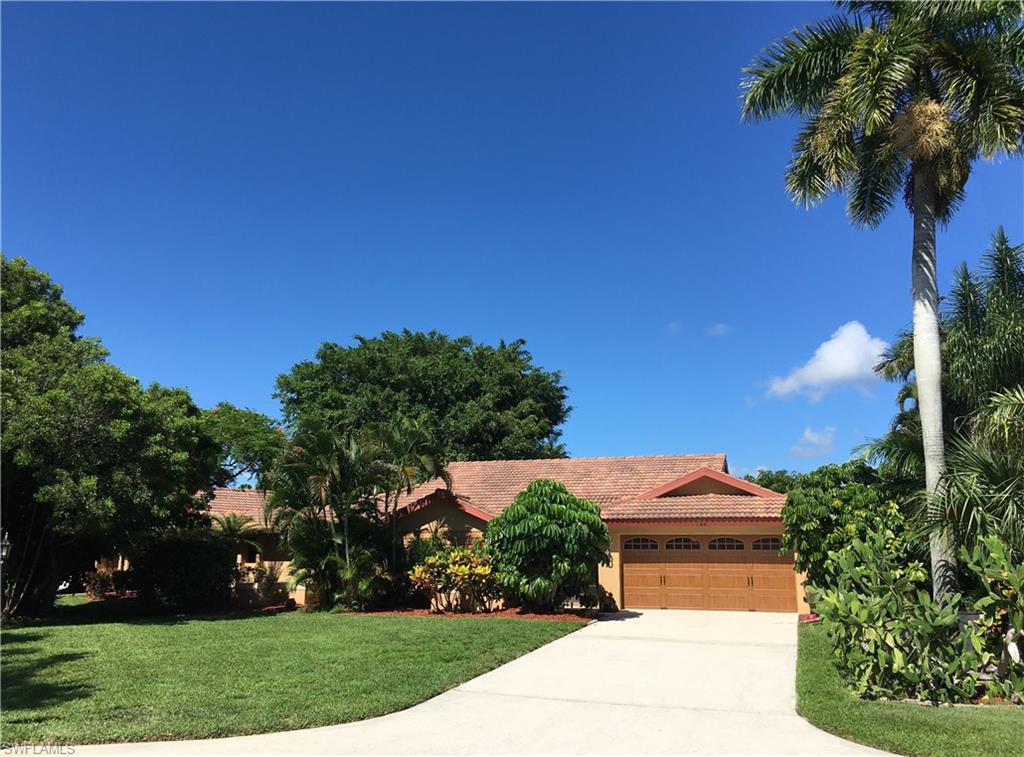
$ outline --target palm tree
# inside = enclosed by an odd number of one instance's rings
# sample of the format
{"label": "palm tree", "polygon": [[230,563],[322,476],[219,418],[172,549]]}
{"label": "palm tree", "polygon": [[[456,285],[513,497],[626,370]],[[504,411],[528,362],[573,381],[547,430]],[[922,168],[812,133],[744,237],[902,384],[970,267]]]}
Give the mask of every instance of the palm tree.
{"label": "palm tree", "polygon": [[[293,522],[304,521],[325,524],[329,529],[332,543],[341,547],[346,568],[351,567],[351,548],[349,534],[350,519],[354,511],[373,508],[374,496],[379,490],[371,449],[355,435],[334,433],[320,427],[310,427],[297,432],[293,445],[279,456],[268,478],[267,519],[287,537]],[[336,534],[336,523],[341,518],[342,534]]]}
{"label": "palm tree", "polygon": [[259,533],[259,529],[252,517],[234,513],[229,513],[224,515],[212,515],[215,529],[220,536],[227,540],[238,548],[242,546],[248,546],[259,550],[261,545],[253,538]]}
{"label": "palm tree", "polygon": [[[1024,12],[1020,3],[955,0],[944,2],[848,2],[837,3],[849,13],[804,28],[774,43],[744,71],[742,118],[755,121],[781,115],[796,115],[803,120],[786,178],[789,192],[798,202],[810,207],[832,193],[848,192],[848,212],[854,225],[877,226],[901,195],[914,218],[911,273],[913,308],[913,360],[925,465],[925,488],[929,497],[939,494],[944,468],[939,305],[936,270],[936,224],[948,222],[962,198],[973,160],[1021,152],[1024,126]],[[943,598],[952,587],[955,560],[946,535],[936,528],[929,538],[936,598]]]}
{"label": "palm tree", "polygon": [[391,570],[398,571],[397,559],[399,539],[397,528],[398,502],[403,494],[410,495],[417,485],[432,479],[440,479],[450,490],[451,480],[441,453],[427,427],[418,420],[399,414],[377,429],[375,438],[379,453],[377,460],[384,489],[384,511],[391,525],[392,537],[392,555]]}
{"label": "palm tree", "polygon": [[[1024,528],[1024,410],[1024,245],[1011,245],[1001,227],[995,233],[977,274],[960,265],[940,317],[943,363],[943,412],[948,459],[941,493],[917,520],[946,528],[955,544],[970,547],[978,537],[996,531],[1016,550],[1021,551]],[[864,446],[865,454],[878,464],[886,483],[909,492],[919,488],[924,475],[924,459],[918,408],[902,404],[887,435]],[[913,378],[912,334],[903,332],[875,368],[886,379],[903,382],[900,399],[914,399],[917,391]]]}

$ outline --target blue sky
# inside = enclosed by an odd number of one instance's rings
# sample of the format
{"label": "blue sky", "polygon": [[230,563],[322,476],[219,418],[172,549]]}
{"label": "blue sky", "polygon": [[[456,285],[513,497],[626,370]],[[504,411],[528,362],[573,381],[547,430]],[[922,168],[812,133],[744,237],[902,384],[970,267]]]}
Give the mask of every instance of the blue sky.
{"label": "blue sky", "polygon": [[[143,381],[186,386],[203,407],[225,400],[275,414],[274,378],[326,342],[389,329],[435,329],[488,342],[524,337],[538,364],[562,371],[575,409],[563,436],[573,456],[726,451],[735,472],[765,466],[804,469],[847,457],[854,446],[884,431],[893,411],[894,388],[858,378],[871,351],[909,323],[909,217],[900,208],[875,232],[851,229],[840,198],[809,212],[792,205],[782,183],[795,123],[740,124],[738,98],[739,69],[773,39],[832,10],[820,4],[529,5],[3,4],[2,248],[49,272],[87,317],[85,332],[101,336],[114,362]],[[963,210],[938,241],[943,285],[959,261],[975,262],[999,223],[1016,241],[1024,237],[1022,162],[978,165]]]}

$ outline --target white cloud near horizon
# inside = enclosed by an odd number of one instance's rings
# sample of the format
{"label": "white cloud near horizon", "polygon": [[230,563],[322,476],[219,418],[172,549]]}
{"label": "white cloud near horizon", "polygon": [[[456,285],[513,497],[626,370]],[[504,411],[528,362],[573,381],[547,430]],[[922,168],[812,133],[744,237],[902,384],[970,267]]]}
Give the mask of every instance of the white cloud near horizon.
{"label": "white cloud near horizon", "polygon": [[806,458],[819,456],[831,453],[834,449],[834,439],[835,427],[827,426],[820,431],[816,431],[808,425],[797,443],[789,450],[789,454],[796,457]]}
{"label": "white cloud near horizon", "polygon": [[734,327],[725,323],[717,323],[708,327],[705,331],[706,336],[717,337],[724,336],[734,331]]}
{"label": "white cloud near horizon", "polygon": [[863,386],[879,379],[872,369],[888,345],[884,340],[871,336],[860,321],[853,320],[839,327],[830,338],[819,346],[812,357],[803,365],[794,369],[784,377],[772,377],[769,381],[768,396],[783,398],[796,393],[804,394],[813,401],[819,401],[830,388],[843,385]]}

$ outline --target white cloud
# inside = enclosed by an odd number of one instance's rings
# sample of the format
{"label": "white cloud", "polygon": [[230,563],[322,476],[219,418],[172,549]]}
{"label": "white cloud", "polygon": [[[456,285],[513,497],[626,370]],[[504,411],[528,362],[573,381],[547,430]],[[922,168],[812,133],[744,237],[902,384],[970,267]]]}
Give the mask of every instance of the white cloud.
{"label": "white cloud", "polygon": [[705,331],[706,335],[712,337],[717,337],[724,336],[734,331],[734,327],[725,323],[717,323],[708,327]]}
{"label": "white cloud", "polygon": [[772,377],[769,382],[768,395],[781,398],[797,393],[805,394],[813,401],[817,401],[831,388],[842,385],[865,385],[878,379],[872,369],[888,345],[884,340],[871,336],[859,321],[851,321],[838,328],[830,338],[819,346],[812,357],[803,365],[793,370],[784,377]]}
{"label": "white cloud", "polygon": [[671,321],[666,324],[666,330],[669,334],[673,334],[673,335],[681,333],[683,330],[683,326],[680,322],[676,321]]}
{"label": "white cloud", "polygon": [[808,426],[804,431],[800,439],[789,451],[790,455],[803,458],[821,456],[832,452],[834,448],[833,442],[835,429],[831,426],[826,426],[820,431],[816,431]]}

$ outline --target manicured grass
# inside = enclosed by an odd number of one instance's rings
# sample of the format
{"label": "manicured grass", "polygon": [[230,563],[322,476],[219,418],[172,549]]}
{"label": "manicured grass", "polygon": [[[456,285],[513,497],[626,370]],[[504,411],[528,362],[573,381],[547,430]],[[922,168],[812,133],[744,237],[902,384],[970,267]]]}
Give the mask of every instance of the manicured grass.
{"label": "manicured grass", "polygon": [[809,721],[820,728],[846,738],[881,749],[907,755],[938,757],[958,757],[1024,754],[1024,706],[933,707],[909,703],[868,701],[857,699],[845,685],[831,661],[831,646],[821,625],[805,625],[800,628],[797,676],[798,711]]}
{"label": "manicured grass", "polygon": [[579,628],[583,623],[494,618],[458,618],[290,613],[263,617],[169,619],[134,619],[110,623],[111,613],[81,613],[99,608],[63,606],[51,625],[35,624],[2,630],[2,741],[83,743],[212,737],[284,730],[354,721],[406,708]]}

